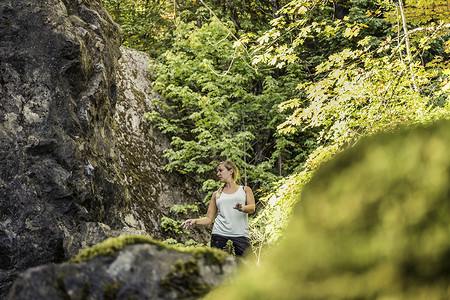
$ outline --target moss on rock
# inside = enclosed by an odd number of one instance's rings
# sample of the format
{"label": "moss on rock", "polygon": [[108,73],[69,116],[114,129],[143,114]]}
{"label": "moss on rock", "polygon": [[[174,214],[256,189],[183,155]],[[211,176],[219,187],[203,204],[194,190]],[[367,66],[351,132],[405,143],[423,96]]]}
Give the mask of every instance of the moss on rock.
{"label": "moss on rock", "polygon": [[126,246],[134,244],[147,243],[158,244],[158,242],[153,239],[149,237],[137,235],[126,235],[122,236],[113,238],[109,238],[103,242],[93,246],[85,249],[77,255],[77,257],[70,262],[82,262],[90,260],[98,256],[115,256],[116,252],[121,250],[125,248]]}
{"label": "moss on rock", "polygon": [[50,300],[67,299],[99,299],[192,299],[203,296],[213,288],[221,284],[223,280],[235,273],[237,266],[235,260],[224,252],[216,249],[206,248],[174,247],[145,236],[135,235],[126,235],[107,240],[83,251],[73,261],[60,264],[51,264],[27,270],[16,281],[8,297],[9,300],[24,299],[46,299]]}
{"label": "moss on rock", "polygon": [[106,283],[103,290],[103,299],[106,300],[112,300],[117,299],[117,295],[120,289],[120,284],[117,282],[115,281],[111,283],[109,282]]}
{"label": "moss on rock", "polygon": [[155,245],[162,249],[169,249],[189,254],[198,259],[204,259],[206,265],[211,265],[215,264],[220,265],[224,264],[230,256],[226,253],[215,248],[199,247],[180,247],[166,244],[162,242],[146,236],[136,235],[125,235],[117,237],[110,238],[92,247],[87,248],[80,252],[75,259],[71,260],[71,262],[82,262],[90,260],[98,256],[114,256],[118,250],[119,251],[129,245],[147,243]]}
{"label": "moss on rock", "polygon": [[175,292],[177,295],[177,299],[183,299],[197,297],[204,295],[212,288],[204,283],[201,277],[200,273],[198,261],[194,259],[195,260],[183,261],[179,261],[175,263],[172,267],[172,271],[161,281],[161,285],[163,288],[164,293],[160,293],[163,295],[171,291]]}

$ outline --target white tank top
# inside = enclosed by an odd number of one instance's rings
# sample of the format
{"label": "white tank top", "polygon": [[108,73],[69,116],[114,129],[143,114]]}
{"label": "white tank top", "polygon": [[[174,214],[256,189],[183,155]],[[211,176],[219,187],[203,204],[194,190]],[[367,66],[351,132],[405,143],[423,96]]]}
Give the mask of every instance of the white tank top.
{"label": "white tank top", "polygon": [[243,187],[239,186],[238,190],[231,194],[221,193],[219,198],[216,199],[216,205],[218,209],[218,214],[215,220],[212,232],[212,234],[216,234],[224,236],[228,236],[232,237],[243,236],[250,237],[249,233],[248,222],[248,214],[237,210],[232,208],[239,202],[243,205],[242,206],[246,205],[246,194]]}

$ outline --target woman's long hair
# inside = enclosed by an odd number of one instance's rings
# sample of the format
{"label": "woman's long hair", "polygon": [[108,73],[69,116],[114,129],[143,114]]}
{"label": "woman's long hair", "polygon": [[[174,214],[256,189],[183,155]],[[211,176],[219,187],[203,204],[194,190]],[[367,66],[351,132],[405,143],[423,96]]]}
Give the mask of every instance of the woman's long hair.
{"label": "woman's long hair", "polygon": [[[221,162],[217,165],[217,167],[223,165],[228,171],[233,170],[232,177],[234,183],[237,184],[240,182],[240,175],[239,170],[235,164],[231,161],[230,160],[226,160]],[[216,195],[216,199],[218,199],[223,191],[225,184],[217,190]]]}

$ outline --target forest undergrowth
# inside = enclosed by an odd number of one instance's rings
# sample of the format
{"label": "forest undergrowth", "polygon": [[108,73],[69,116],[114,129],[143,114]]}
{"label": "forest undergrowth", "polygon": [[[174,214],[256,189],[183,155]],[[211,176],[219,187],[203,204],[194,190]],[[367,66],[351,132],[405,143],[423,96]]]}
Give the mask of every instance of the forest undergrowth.
{"label": "forest undergrowth", "polygon": [[[100,0],[124,32],[123,45],[149,53],[153,61],[150,67],[154,83],[153,89],[164,97],[164,101],[154,100],[155,110],[146,113],[145,119],[172,139],[171,148],[166,151],[167,171],[190,175],[197,180],[205,196],[204,205],[219,184],[215,177],[215,165],[226,158],[236,162],[243,174],[243,183],[254,190],[257,201],[257,211],[251,218],[251,232],[254,252],[259,263],[267,250],[282,238],[293,208],[301,199],[302,190],[319,166],[343,150],[353,146],[362,138],[383,131],[393,131],[399,126],[414,126],[449,117],[450,107],[448,99],[450,87],[449,53],[450,3],[446,0],[419,1],[369,0],[256,0],[252,1],[224,0],[149,1],[139,0]],[[161,226],[170,233],[183,234],[180,221],[165,217]],[[186,217],[195,216],[196,210],[189,207],[177,207],[185,212]]]}

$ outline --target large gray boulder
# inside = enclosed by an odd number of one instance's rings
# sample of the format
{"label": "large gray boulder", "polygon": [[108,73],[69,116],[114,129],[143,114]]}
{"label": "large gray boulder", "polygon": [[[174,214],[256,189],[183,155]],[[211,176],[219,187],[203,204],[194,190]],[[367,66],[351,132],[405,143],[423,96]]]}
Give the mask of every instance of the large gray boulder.
{"label": "large gray boulder", "polygon": [[21,274],[12,287],[7,300],[23,300],[44,299],[49,300],[74,299],[192,299],[201,297],[224,281],[224,277],[228,277],[236,271],[236,264],[233,258],[222,251],[210,248],[189,248],[181,249],[170,247],[140,236],[128,236],[108,240],[82,252],[76,261],[55,265],[46,265],[32,268]]}
{"label": "large gray boulder", "polygon": [[[4,295],[19,270],[49,262],[60,262],[66,258],[65,237],[83,222],[105,221],[115,225],[121,221],[115,216],[107,214],[109,208],[115,206],[119,199],[125,199],[125,191],[114,171],[114,162],[118,160],[114,144],[114,133],[110,125],[116,100],[117,85],[115,76],[121,36],[120,30],[95,1],[0,1],[0,208],[0,250],[2,262],[0,268],[0,297]],[[97,166],[92,173],[88,168],[92,163]]]}
{"label": "large gray boulder", "polygon": [[[4,297],[19,272],[31,267],[49,263],[58,263],[75,256],[80,250],[112,236],[135,233],[150,234],[162,239],[166,236],[159,226],[160,219],[171,205],[184,202],[193,203],[203,197],[196,191],[196,185],[188,179],[168,175],[161,170],[164,163],[162,153],[167,141],[143,123],[132,121],[143,117],[142,111],[149,108],[146,96],[127,105],[127,100],[133,100],[125,90],[133,90],[135,94],[147,93],[149,77],[140,76],[144,81],[132,82],[136,77],[127,78],[123,68],[130,67],[124,60],[119,61],[125,49],[120,47],[121,31],[96,0],[52,0],[44,1],[22,0],[12,1],[2,0],[0,4],[0,243],[0,298]],[[148,65],[139,65],[140,70],[130,74],[142,74]],[[206,234],[199,232],[198,239],[204,239]],[[142,141],[138,146],[132,146],[136,140]]]}

